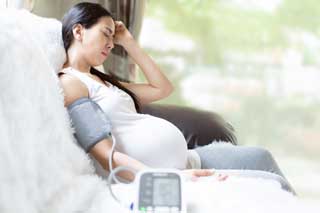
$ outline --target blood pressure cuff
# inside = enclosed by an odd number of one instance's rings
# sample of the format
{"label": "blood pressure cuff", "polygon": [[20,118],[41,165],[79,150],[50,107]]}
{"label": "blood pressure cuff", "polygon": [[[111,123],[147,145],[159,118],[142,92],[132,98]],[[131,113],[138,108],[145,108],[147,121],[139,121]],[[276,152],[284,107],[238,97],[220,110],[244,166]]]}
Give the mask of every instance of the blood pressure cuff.
{"label": "blood pressure cuff", "polygon": [[88,153],[92,147],[100,141],[111,136],[111,124],[108,118],[98,104],[89,98],[84,97],[78,99],[72,103],[67,107],[69,115],[72,121],[72,125],[75,130],[74,136],[81,147]]}

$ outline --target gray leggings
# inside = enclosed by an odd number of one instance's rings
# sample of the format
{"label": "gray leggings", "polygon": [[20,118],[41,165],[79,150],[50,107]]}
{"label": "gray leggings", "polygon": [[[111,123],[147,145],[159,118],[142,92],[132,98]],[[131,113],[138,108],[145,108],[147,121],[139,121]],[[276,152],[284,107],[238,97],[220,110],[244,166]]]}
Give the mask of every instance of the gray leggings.
{"label": "gray leggings", "polygon": [[235,174],[248,177],[257,177],[261,178],[277,180],[281,185],[283,189],[296,194],[294,190],[281,171],[270,152],[263,148],[258,147],[238,146],[233,145],[229,143],[213,143],[208,145],[200,147],[195,148],[195,151],[199,154],[201,161],[201,167],[204,169],[210,169],[212,168],[222,170],[224,170],[219,172],[230,174]]}

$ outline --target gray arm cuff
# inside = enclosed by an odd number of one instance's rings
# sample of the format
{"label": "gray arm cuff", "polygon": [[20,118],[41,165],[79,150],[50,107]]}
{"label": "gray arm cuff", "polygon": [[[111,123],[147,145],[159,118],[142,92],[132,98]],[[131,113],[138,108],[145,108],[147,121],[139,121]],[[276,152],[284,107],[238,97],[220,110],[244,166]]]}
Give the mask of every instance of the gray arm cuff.
{"label": "gray arm cuff", "polygon": [[74,135],[77,141],[82,148],[88,153],[92,147],[96,144],[102,140],[111,136],[111,124],[109,120],[103,111],[97,103],[93,101],[89,98],[84,97],[78,99],[72,103],[67,107],[69,115],[72,121],[72,126],[74,127],[75,131]]}

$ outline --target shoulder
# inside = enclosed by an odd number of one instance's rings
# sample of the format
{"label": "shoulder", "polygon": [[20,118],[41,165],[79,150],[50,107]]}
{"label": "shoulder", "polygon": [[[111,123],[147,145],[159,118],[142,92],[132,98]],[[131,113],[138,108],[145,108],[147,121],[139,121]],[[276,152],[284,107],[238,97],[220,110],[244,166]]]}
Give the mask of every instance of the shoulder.
{"label": "shoulder", "polygon": [[59,75],[60,84],[63,90],[64,94],[65,107],[66,106],[67,106],[76,100],[82,97],[88,97],[89,95],[88,89],[86,85],[83,83],[76,77],[66,73],[62,73],[64,74]]}

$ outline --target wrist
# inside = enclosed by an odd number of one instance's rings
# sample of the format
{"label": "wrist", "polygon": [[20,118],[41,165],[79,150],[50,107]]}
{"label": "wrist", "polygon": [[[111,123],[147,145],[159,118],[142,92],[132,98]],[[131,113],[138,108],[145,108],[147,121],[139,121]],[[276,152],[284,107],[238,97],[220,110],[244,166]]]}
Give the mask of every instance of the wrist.
{"label": "wrist", "polygon": [[134,38],[132,37],[128,37],[130,38],[125,39],[125,41],[121,44],[127,51],[134,47],[136,44],[137,46],[137,44]]}

